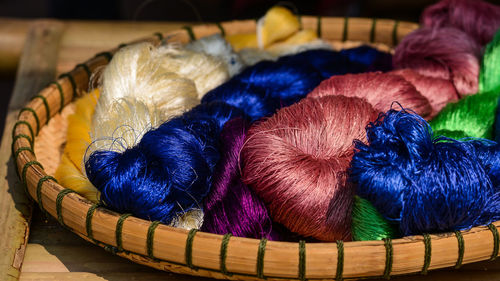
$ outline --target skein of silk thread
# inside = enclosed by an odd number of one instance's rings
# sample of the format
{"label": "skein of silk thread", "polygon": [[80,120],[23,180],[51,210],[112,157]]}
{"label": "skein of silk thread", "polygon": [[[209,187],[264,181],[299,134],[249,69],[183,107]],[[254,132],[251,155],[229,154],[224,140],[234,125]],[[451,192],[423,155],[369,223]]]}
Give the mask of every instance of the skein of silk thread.
{"label": "skein of silk thread", "polygon": [[99,96],[99,91],[95,90],[90,93],[83,96],[75,101],[75,112],[68,117],[68,129],[66,135],[66,143],[61,157],[61,161],[54,175],[58,182],[65,187],[77,192],[86,198],[93,202],[98,202],[99,198],[99,192],[86,177],[83,172],[83,161],[86,150],[91,141],[90,133],[91,121],[92,115]]}
{"label": "skein of silk thread", "polygon": [[224,234],[229,233],[235,236],[253,238],[259,239],[264,238],[272,240],[281,240],[279,233],[273,230],[273,223],[263,202],[252,190],[241,181],[239,158],[240,151],[244,143],[245,138],[249,125],[248,121],[241,118],[236,118],[229,121],[225,124],[221,134],[221,158],[217,164],[213,177],[214,178],[210,192],[204,200],[203,206],[204,214],[204,222],[200,230],[218,234]]}
{"label": "skein of silk thread", "polygon": [[230,78],[237,74],[241,72],[246,66],[244,62],[241,58],[238,53],[235,52],[230,44],[223,38],[221,34],[215,34],[210,36],[204,37],[189,43],[184,47],[187,49],[196,52],[204,53],[218,58],[222,60],[225,64],[228,71]]}
{"label": "skein of silk thread", "polygon": [[450,102],[456,102],[460,98],[453,85],[450,81],[444,79],[424,76],[410,69],[401,69],[388,72],[391,74],[399,75],[412,84],[413,84],[420,94],[428,100],[432,110],[428,118],[432,119],[434,117]]}
{"label": "skein of silk thread", "polygon": [[478,139],[461,141],[440,137],[434,137],[432,130],[425,120],[417,115],[405,110],[399,111],[392,109],[367,126],[368,145],[360,141],[356,141],[356,152],[351,163],[351,180],[358,185],[357,191],[360,196],[370,201],[385,218],[400,223],[400,229],[403,235],[409,235],[469,229],[473,226],[487,224],[498,219],[500,215],[500,203],[495,178],[499,165],[491,165],[492,160],[498,159],[500,148],[496,143]]}
{"label": "skein of silk thread", "polygon": [[435,4],[429,6],[422,12],[421,19],[422,26],[435,27],[445,27],[449,26],[457,28],[463,31],[476,41],[481,45],[486,45],[493,37],[500,26],[500,7],[482,0],[442,0]]}
{"label": "skein of silk thread", "polygon": [[363,99],[340,96],[327,96],[316,98],[307,98],[298,103],[280,110],[273,116],[252,126],[249,131],[241,153],[243,182],[249,185],[264,201],[270,210],[271,216],[275,221],[284,225],[292,231],[307,237],[313,237],[324,241],[351,240],[351,207],[353,202],[354,188],[347,180],[347,171],[353,151],[352,143],[354,139],[364,139],[364,125],[377,117],[377,111]]}
{"label": "skein of silk thread", "polygon": [[496,92],[500,91],[500,30],[495,35],[492,41],[486,46],[482,60],[479,76],[479,93],[488,92]]}
{"label": "skein of silk thread", "polygon": [[333,95],[341,95],[351,97],[363,98],[379,111],[384,112],[391,108],[392,102],[397,102],[413,110],[423,116],[429,116],[432,110],[428,100],[409,82],[399,75],[377,72],[372,73],[350,74],[338,76],[334,76],[324,81],[307,96],[310,97],[317,97]]}
{"label": "skein of silk thread", "polygon": [[388,238],[396,238],[400,236],[399,231],[399,225],[396,223],[392,223],[386,220],[369,201],[356,195],[354,199],[352,214],[352,235],[354,241],[361,241],[380,240]]}
{"label": "skein of silk thread", "polygon": [[422,75],[451,81],[461,96],[473,94],[477,92],[478,88],[480,46],[471,38],[465,33],[452,27],[433,28],[427,27],[422,27],[405,36],[395,49],[393,58],[393,62],[395,69],[409,68]]}

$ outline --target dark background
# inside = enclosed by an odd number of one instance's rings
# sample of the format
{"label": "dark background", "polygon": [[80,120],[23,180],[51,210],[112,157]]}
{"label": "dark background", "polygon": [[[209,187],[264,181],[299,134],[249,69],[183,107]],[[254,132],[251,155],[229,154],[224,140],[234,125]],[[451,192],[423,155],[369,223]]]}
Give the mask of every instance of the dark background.
{"label": "dark background", "polygon": [[85,1],[73,0],[0,0],[0,17],[20,17],[24,18],[45,17],[64,19],[88,19],[170,21],[221,21],[235,19],[257,18],[263,15],[268,8],[278,3],[293,6],[301,14],[329,16],[351,16],[374,17],[385,17],[417,21],[421,10],[426,6],[437,1],[431,0],[311,0],[307,1],[235,0],[89,0]]}
{"label": "dark background", "polygon": [[[310,0],[306,1],[246,0],[88,0],[84,1],[78,0],[0,0],[0,17],[19,18],[49,18],[66,19],[136,21],[170,21],[209,22],[239,19],[259,18],[272,6],[279,3],[293,8],[298,13],[308,15],[335,16],[366,17],[389,18],[401,20],[418,21],[420,13],[426,6],[438,1],[435,0]],[[10,73],[0,73],[0,135],[3,130],[4,117],[14,82],[15,72]],[[500,0],[490,0],[490,2],[500,5]]]}

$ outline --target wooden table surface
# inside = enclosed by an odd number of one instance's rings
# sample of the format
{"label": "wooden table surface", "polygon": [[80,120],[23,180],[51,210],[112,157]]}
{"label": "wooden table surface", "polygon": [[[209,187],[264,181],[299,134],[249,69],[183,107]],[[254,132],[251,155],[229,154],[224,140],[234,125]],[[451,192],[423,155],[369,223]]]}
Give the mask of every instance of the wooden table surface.
{"label": "wooden table surface", "polygon": [[[0,19],[0,72],[11,71],[21,62],[18,70],[16,87],[9,106],[8,118],[0,149],[0,180],[0,246],[3,254],[0,258],[0,280],[169,280],[209,280],[211,279],[181,275],[158,271],[123,259],[85,241],[61,226],[52,218],[47,218],[35,207],[31,216],[32,205],[17,190],[22,188],[12,168],[12,164],[9,160],[10,130],[20,105],[28,98],[29,93],[43,85],[39,75],[34,76],[41,67],[45,70],[44,80],[53,79],[56,74],[65,72],[97,53],[114,47],[121,43],[152,34],[156,32],[165,32],[179,28],[185,24],[181,23],[121,22],[41,21],[26,21],[11,19]],[[466,265],[459,269],[447,269],[430,272],[425,276],[416,275],[392,278],[399,281],[450,280],[458,281],[481,280],[500,280],[500,259],[490,262],[483,262]],[[57,38],[57,42],[50,44],[43,43],[48,38]],[[14,237],[8,241],[2,241],[7,237]],[[29,240],[24,236],[29,232]],[[53,49],[43,50],[45,46]],[[25,41],[32,47],[25,46]]]}

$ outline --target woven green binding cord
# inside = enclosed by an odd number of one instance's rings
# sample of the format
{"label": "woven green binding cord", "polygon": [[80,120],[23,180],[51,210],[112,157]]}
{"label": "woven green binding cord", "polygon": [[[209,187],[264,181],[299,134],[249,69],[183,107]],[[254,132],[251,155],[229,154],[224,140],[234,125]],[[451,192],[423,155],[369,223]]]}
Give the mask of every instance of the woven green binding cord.
{"label": "woven green binding cord", "polygon": [[344,25],[343,30],[342,41],[347,41],[348,35],[348,22],[349,18],[347,17],[345,17],[344,20]]}
{"label": "woven green binding cord", "polygon": [[463,261],[464,251],[464,240],[462,235],[460,231],[455,231],[455,233],[458,243],[458,258],[455,267],[457,269],[461,267]]}
{"label": "woven green binding cord", "polygon": [[94,214],[96,209],[101,205],[97,203],[95,204],[93,204],[88,210],[86,216],[86,227],[87,237],[93,240],[94,240],[93,236],[92,223],[93,214]]}
{"label": "woven green binding cord", "polygon": [[66,226],[62,215],[62,202],[65,196],[71,193],[75,193],[76,192],[70,189],[62,189],[58,194],[56,198],[56,208],[57,218],[60,224],[64,226]]}
{"label": "woven green binding cord", "polygon": [[[14,147],[17,140],[23,138],[27,140],[29,142],[31,149],[34,149],[34,145],[32,140],[30,136],[24,134],[21,134],[14,136],[12,141],[11,150],[14,155]],[[17,157],[14,158],[17,159]]]}
{"label": "woven green binding cord", "polygon": [[51,180],[57,183],[57,181],[54,177],[50,176],[43,176],[38,182],[36,190],[36,195],[38,204],[41,210],[45,212],[45,210],[43,206],[42,197],[42,187],[44,182],[50,180]]}
{"label": "woven green binding cord", "polygon": [[115,232],[115,236],[116,246],[119,252],[123,252],[122,235],[123,225],[125,220],[133,214],[122,214],[119,218],[116,225]]}
{"label": "woven green binding cord", "polygon": [[322,29],[321,16],[318,16],[317,19],[317,37],[321,39],[322,33]]}
{"label": "woven green binding cord", "polygon": [[32,165],[36,165],[43,169],[43,166],[38,161],[35,160],[31,161],[30,161],[25,164],[22,170],[22,179],[21,177],[22,183],[27,184],[26,179],[26,175],[28,168],[32,166]]}
{"label": "woven green binding cord", "polygon": [[227,270],[226,263],[227,253],[227,249],[229,241],[232,236],[233,235],[229,233],[224,235],[221,243],[220,254],[220,270],[223,274],[228,275],[230,275]]}
{"label": "woven green binding cord", "polygon": [[225,34],[226,36],[224,28],[220,22],[217,22],[215,23],[218,28],[220,31],[221,36],[223,36],[224,38]]}
{"label": "woven green binding cord", "polygon": [[306,248],[305,250],[306,244],[304,240],[300,240],[299,243],[299,261],[298,276],[299,280],[305,280],[305,276],[306,266],[305,261],[306,263]]}
{"label": "woven green binding cord", "polygon": [[500,241],[499,234],[498,230],[495,225],[491,224],[489,224],[488,227],[492,233],[493,237],[493,250],[492,254],[490,258],[491,261],[495,260],[498,255],[499,251],[499,243]]}
{"label": "woven green binding cord", "polygon": [[421,271],[421,274],[426,275],[431,261],[431,255],[432,251],[431,244],[431,238],[429,234],[423,234],[423,236],[424,240],[423,240],[425,247],[424,264]]}
{"label": "woven green binding cord", "polygon": [[156,229],[161,222],[159,221],[153,221],[150,225],[148,229],[147,236],[147,252],[149,257],[153,259],[155,259],[153,251],[153,246],[154,234]]}
{"label": "woven green binding cord", "polygon": [[57,78],[61,79],[67,77],[70,82],[72,86],[72,92],[73,90],[72,96],[75,96],[77,93],[77,86],[73,76],[69,73],[63,73]]}
{"label": "woven green binding cord", "polygon": [[162,39],[164,38],[162,33],[160,32],[155,32],[153,35],[159,38],[157,39],[160,41],[164,40]]}
{"label": "woven green binding cord", "polygon": [[[46,98],[44,96],[40,95],[36,95],[30,100],[34,100],[38,98],[41,99],[45,107],[46,111],[46,122],[47,124],[50,119],[50,110],[49,105]],[[37,133],[38,135],[38,131],[37,129]]]}
{"label": "woven green binding cord", "polygon": [[260,241],[258,250],[257,259],[257,267],[256,271],[257,273],[257,277],[261,279],[265,279],[264,272],[264,260],[265,250],[267,242],[267,240],[266,238],[262,238]]}
{"label": "woven green binding cord", "polygon": [[35,154],[32,148],[30,147],[21,147],[17,149],[14,153],[14,160],[15,158],[17,163],[17,159],[19,155],[22,151],[28,151],[34,155],[35,155]]}
{"label": "woven green binding cord", "polygon": [[393,258],[393,251],[392,240],[389,238],[385,238],[384,241],[384,245],[386,250],[385,267],[383,275],[384,278],[389,279],[390,279],[390,274],[392,270]]}
{"label": "woven green binding cord", "polygon": [[60,97],[60,105],[59,112],[61,112],[64,107],[65,103],[64,93],[62,89],[62,86],[56,81],[52,82],[48,85],[52,84],[56,85],[56,86],[58,89]]}
{"label": "woven green binding cord", "polygon": [[393,46],[395,46],[399,43],[398,36],[398,32],[399,22],[397,19],[394,24],[393,30],[392,32],[392,36]]}
{"label": "woven green binding cord", "polygon": [[342,240],[339,240],[335,243],[337,243],[337,262],[336,275],[335,280],[338,281],[343,280],[343,275],[344,255],[344,244]]}
{"label": "woven green binding cord", "polygon": [[27,111],[32,113],[35,119],[36,127],[36,131],[38,135],[40,128],[40,123],[39,118],[35,110],[31,108],[25,107],[20,110],[18,117],[19,119],[19,117],[23,112]]}
{"label": "woven green binding cord", "polygon": [[13,127],[12,136],[13,140],[14,139],[16,130],[19,125],[26,125],[28,128],[30,132],[31,138],[33,140],[35,135],[30,123],[26,122],[28,121],[20,120],[22,121],[17,121]]}
{"label": "woven green binding cord", "polygon": [[89,79],[90,79],[90,78],[92,74],[91,70],[90,69],[85,63],[80,63],[82,64],[77,64],[75,68],[76,69],[80,67],[83,68],[87,75]]}
{"label": "woven green binding cord", "polygon": [[96,58],[101,56],[105,57],[105,59],[109,62],[110,62],[113,56],[112,53],[108,52],[102,52],[97,54],[93,57]]}
{"label": "woven green binding cord", "polygon": [[190,39],[190,41],[195,41],[196,39],[196,38],[191,26],[184,26],[183,29],[187,32]]}
{"label": "woven green binding cord", "polygon": [[374,18],[372,20],[372,25],[370,31],[370,41],[371,43],[375,42],[376,26],[377,20],[378,19]]}
{"label": "woven green binding cord", "polygon": [[196,269],[195,268],[192,262],[192,253],[193,241],[196,234],[198,230],[196,229],[191,229],[188,234],[187,236],[185,250],[185,261],[187,266],[192,269]]}

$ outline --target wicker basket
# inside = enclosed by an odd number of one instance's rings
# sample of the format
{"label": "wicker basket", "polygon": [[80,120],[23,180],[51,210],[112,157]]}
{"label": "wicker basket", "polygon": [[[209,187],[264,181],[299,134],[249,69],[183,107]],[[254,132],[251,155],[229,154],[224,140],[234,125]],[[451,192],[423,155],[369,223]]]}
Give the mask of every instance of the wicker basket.
{"label": "wicker basket", "polygon": [[[61,75],[58,80],[40,92],[20,113],[18,120],[13,129],[13,152],[20,177],[30,195],[37,201],[41,208],[58,219],[60,223],[83,238],[132,261],[166,271],[224,279],[334,279],[396,275],[421,272],[425,274],[428,270],[461,265],[467,263],[496,258],[499,248],[498,222],[485,227],[476,227],[468,231],[444,234],[406,237],[400,239],[379,241],[323,243],[290,243],[232,237],[178,229],[133,217],[128,214],[119,214],[92,203],[70,190],[59,185],[54,178],[48,175],[34,154],[34,142],[49,138],[51,134],[43,134],[35,138],[51,117],[62,118],[59,111],[87,89],[91,72],[98,67],[107,64],[115,50],[97,55],[68,73]],[[316,30],[319,36],[335,44],[355,44],[359,42],[372,43],[389,48],[397,43],[399,39],[418,27],[415,23],[387,20],[302,17],[301,21],[304,28]],[[237,21],[218,24],[196,26],[165,35],[158,33],[153,37],[142,40],[158,44],[165,36],[174,36],[176,41],[187,42],[196,38],[216,33],[231,34],[255,32],[255,21]],[[58,143],[49,141],[52,146]],[[59,161],[52,155],[54,161]]]}

